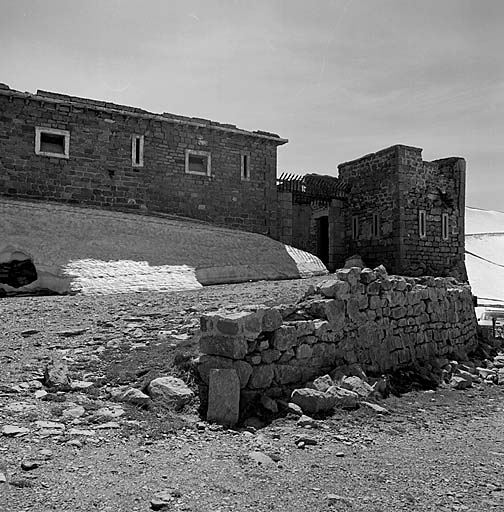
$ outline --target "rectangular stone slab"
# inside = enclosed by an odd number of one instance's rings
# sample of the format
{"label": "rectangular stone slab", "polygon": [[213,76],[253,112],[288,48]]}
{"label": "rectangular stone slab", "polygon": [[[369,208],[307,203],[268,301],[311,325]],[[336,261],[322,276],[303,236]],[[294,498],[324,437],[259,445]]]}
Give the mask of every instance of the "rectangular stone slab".
{"label": "rectangular stone slab", "polygon": [[238,421],[239,416],[240,394],[240,382],[236,370],[232,369],[211,369],[209,375],[209,393],[208,398],[207,421],[217,423],[224,426],[234,426]]}

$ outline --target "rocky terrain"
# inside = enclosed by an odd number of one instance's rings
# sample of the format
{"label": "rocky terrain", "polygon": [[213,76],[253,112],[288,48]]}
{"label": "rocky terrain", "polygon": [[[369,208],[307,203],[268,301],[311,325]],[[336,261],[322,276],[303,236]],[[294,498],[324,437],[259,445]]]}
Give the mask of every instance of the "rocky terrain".
{"label": "rocky terrain", "polygon": [[[474,511],[503,509],[504,419],[502,372],[504,358],[498,356],[486,361],[487,375],[471,367],[447,363],[445,384],[435,390],[414,390],[400,396],[370,397],[355,410],[336,409],[323,416],[299,416],[295,408],[263,428],[257,419],[234,431],[206,423],[198,414],[198,393],[183,407],[161,396],[155,397],[148,385],[153,379],[169,376],[182,379],[193,393],[197,391],[190,360],[196,355],[200,314],[225,306],[261,303],[272,305],[295,302],[311,284],[323,278],[299,281],[263,282],[205,288],[197,291],[168,294],[143,293],[105,296],[23,297],[0,300],[0,512],[192,510],[196,511],[390,511]],[[128,400],[123,394],[133,388],[138,395]]]}

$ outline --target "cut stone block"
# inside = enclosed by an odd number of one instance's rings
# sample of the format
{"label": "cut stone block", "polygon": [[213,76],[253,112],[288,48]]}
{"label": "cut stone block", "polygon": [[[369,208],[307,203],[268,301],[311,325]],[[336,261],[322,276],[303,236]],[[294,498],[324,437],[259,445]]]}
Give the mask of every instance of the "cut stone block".
{"label": "cut stone block", "polygon": [[243,337],[235,336],[234,337],[220,336],[214,335],[216,336],[205,336],[200,339],[200,351],[205,354],[221,356],[233,359],[244,359],[247,353],[248,349],[247,341]]}
{"label": "cut stone block", "polygon": [[236,371],[232,369],[211,369],[209,376],[209,393],[208,398],[207,421],[230,427],[237,424],[239,417],[240,393],[240,382]]}

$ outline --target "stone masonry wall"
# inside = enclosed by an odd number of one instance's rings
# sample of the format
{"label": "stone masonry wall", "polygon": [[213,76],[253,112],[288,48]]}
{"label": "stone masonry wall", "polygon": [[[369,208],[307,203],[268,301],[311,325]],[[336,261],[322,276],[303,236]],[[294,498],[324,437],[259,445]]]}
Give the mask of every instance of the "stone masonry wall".
{"label": "stone masonry wall", "polygon": [[222,311],[204,315],[201,320],[199,371],[205,390],[212,369],[235,369],[240,383],[242,409],[262,395],[277,398],[287,398],[293,390],[339,366],[358,363],[365,372],[379,374],[427,362],[437,357],[465,358],[477,345],[477,324],[469,286],[450,278],[388,276],[383,267],[362,270],[354,268],[340,270],[307,294],[297,305],[271,307],[251,306],[241,311]]}
{"label": "stone masonry wall", "polygon": [[[347,255],[359,254],[370,267],[383,264],[394,272],[399,272],[401,239],[400,234],[400,224],[398,170],[398,162],[397,145],[351,162],[343,163],[338,166],[340,179],[348,185],[348,207],[346,211],[346,227]],[[378,214],[380,219],[378,236],[374,236],[372,230],[373,214]],[[352,217],[358,218],[358,233],[356,239],[352,235]]]}
{"label": "stone masonry wall", "polygon": [[[383,264],[393,272],[403,275],[416,276],[425,275],[452,276],[462,280],[467,280],[464,258],[465,160],[455,157],[428,162],[422,160],[422,149],[400,145],[396,145],[353,161],[339,165],[339,177],[349,186],[346,226],[347,254],[359,254],[368,266]],[[426,213],[425,236],[421,235],[419,228],[419,215],[421,210]],[[442,237],[442,215],[448,215],[448,237]],[[356,237],[352,236],[352,218],[357,218],[359,230]],[[378,215],[378,233],[373,233],[373,215]]]}
{"label": "stone masonry wall", "polygon": [[[399,198],[403,230],[402,243],[402,254],[403,266],[399,271],[408,270],[410,274],[430,274],[442,276],[452,275],[466,281],[467,277],[464,260],[465,168],[465,161],[461,158],[453,157],[425,163],[421,157],[422,149],[403,147],[400,152],[399,163]],[[420,239],[418,235],[418,209],[426,210],[426,236]],[[442,214],[448,214],[448,236],[445,240],[442,236]]]}
{"label": "stone masonry wall", "polygon": [[[0,86],[0,195],[88,204],[101,207],[140,208],[195,218],[230,227],[236,227],[277,237],[276,174],[276,147],[286,142],[274,135],[261,132],[247,132],[230,125],[224,125],[206,120],[163,114],[152,114],[139,109],[40,91],[35,95],[11,90],[5,86]],[[35,127],[70,131],[69,158],[52,157],[35,154]],[[211,156],[211,176],[185,173],[185,149],[210,152]],[[144,136],[143,168],[132,165],[132,135]],[[251,178],[245,181],[241,175],[241,154],[247,152]]]}

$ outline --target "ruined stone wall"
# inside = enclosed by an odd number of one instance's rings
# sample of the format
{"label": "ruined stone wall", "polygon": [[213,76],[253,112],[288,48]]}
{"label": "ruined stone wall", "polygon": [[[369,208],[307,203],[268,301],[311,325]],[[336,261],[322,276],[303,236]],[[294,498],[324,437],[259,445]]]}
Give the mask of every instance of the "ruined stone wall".
{"label": "ruined stone wall", "polygon": [[[102,207],[141,208],[196,218],[214,223],[277,236],[276,147],[286,141],[269,134],[246,132],[233,126],[178,116],[151,114],[139,109],[43,92],[33,95],[14,91],[2,86],[0,92],[0,194],[22,198],[32,198],[92,205]],[[35,127],[70,131],[69,158],[35,155]],[[185,149],[210,152],[211,158],[211,176],[185,173]],[[143,168],[132,164],[132,135],[144,136]],[[241,154],[247,152],[249,165],[249,179],[241,179]]]}
{"label": "ruined stone wall", "polygon": [[[430,274],[442,276],[453,275],[461,279],[467,279],[464,261],[464,223],[465,201],[465,161],[461,158],[448,158],[430,162],[424,162],[421,157],[422,149],[404,147],[400,149],[399,172],[399,198],[403,233],[402,240],[402,267],[399,271],[420,275]],[[424,238],[419,237],[419,209],[426,211],[426,234]],[[448,214],[448,237],[442,238],[442,214]]]}
{"label": "ruined stone wall", "polygon": [[[339,166],[339,176],[349,186],[346,228],[347,254],[360,254],[367,265],[372,266],[383,264],[394,273],[412,276],[426,275],[453,276],[463,280],[467,279],[464,260],[465,163],[463,159],[454,157],[430,162],[423,162],[420,148],[397,145]],[[420,232],[420,211],[426,212],[425,234]],[[444,237],[442,231],[442,215],[448,216],[448,235]],[[353,219],[357,219],[358,231],[356,235],[352,231]]]}
{"label": "ruined stone wall", "polygon": [[271,308],[252,306],[241,311],[222,311],[204,315],[201,320],[201,332],[199,370],[204,385],[207,385],[211,369],[235,369],[240,380],[242,408],[262,394],[277,398],[290,396],[291,391],[337,367],[357,363],[367,372],[379,374],[427,362],[437,357],[451,357],[466,359],[477,343],[476,333],[477,325],[470,288],[450,278],[388,276],[381,266],[375,270],[355,268],[340,270],[313,290],[298,304]]}
{"label": "ruined stone wall", "polygon": [[[399,203],[398,158],[398,147],[396,146],[368,155],[356,160],[338,165],[339,177],[348,185],[348,207],[346,211],[346,239],[347,255],[359,254],[369,267],[383,264],[393,272],[400,272],[400,257],[401,233]],[[373,214],[377,214],[379,218],[378,234],[372,233]],[[357,218],[358,229],[356,237],[352,236],[352,218]]]}

